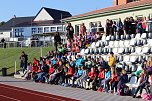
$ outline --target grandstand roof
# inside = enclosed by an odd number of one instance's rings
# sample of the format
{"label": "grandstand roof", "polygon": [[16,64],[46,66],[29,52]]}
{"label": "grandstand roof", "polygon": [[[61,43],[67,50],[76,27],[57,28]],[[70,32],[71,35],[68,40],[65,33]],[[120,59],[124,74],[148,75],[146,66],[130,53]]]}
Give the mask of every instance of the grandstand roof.
{"label": "grandstand roof", "polygon": [[133,2],[126,4],[122,5],[118,5],[105,8],[97,10],[82,14],[74,16],[67,18],[64,19],[64,21],[73,20],[79,18],[88,17],[86,16],[91,16],[103,13],[111,12],[115,12],[121,10],[127,10],[131,8],[137,8],[142,6],[143,7],[147,5],[151,6],[152,8],[152,0],[145,0],[143,1],[139,1]]}

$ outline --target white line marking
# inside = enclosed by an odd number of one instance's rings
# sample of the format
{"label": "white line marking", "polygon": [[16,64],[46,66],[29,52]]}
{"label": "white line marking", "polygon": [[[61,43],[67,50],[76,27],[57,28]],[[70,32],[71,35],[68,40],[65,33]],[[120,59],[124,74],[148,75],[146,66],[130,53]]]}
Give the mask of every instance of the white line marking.
{"label": "white line marking", "polygon": [[22,101],[11,97],[9,97],[4,95],[0,95],[2,97],[9,99],[16,101]]}
{"label": "white line marking", "polygon": [[67,100],[63,100],[61,99],[48,96],[41,95],[39,94],[33,93],[26,91],[19,90],[14,88],[11,88],[0,85],[0,87],[1,87],[14,90],[22,92],[31,94],[43,97],[50,98],[56,100],[62,101],[66,101]]}

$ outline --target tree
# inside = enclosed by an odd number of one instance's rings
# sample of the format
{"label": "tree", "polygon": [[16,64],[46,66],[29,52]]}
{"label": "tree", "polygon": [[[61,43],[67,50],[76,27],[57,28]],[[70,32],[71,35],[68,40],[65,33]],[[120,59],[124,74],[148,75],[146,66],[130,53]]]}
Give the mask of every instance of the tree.
{"label": "tree", "polygon": [[1,26],[5,24],[5,21],[1,21],[3,22],[0,22],[0,26]]}

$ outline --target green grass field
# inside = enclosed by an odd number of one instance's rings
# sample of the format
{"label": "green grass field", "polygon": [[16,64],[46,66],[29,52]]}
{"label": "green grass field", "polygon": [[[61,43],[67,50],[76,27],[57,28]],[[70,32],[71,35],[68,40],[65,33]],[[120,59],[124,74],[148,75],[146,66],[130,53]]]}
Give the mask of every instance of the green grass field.
{"label": "green grass field", "polygon": [[[0,76],[1,74],[1,69],[5,67],[5,68],[9,68],[7,70],[7,74],[10,75],[12,75],[14,72],[15,60],[17,64],[17,70],[21,69],[20,68],[20,62],[19,58],[21,54],[22,51],[26,51],[25,52],[28,56],[28,62],[32,62],[33,58],[35,57],[39,59],[39,58],[41,55],[41,48],[10,48],[2,49],[1,47],[0,52]],[[42,48],[42,52],[43,56],[47,54],[47,52],[53,50],[53,48],[51,47],[44,47],[46,48]]]}

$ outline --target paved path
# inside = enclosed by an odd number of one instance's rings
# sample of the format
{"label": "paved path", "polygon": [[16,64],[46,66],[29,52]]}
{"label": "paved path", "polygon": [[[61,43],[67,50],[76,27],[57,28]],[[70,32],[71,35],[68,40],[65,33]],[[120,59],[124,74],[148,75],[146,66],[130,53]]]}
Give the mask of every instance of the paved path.
{"label": "paved path", "polygon": [[13,86],[22,88],[29,89],[35,91],[41,92],[49,94],[51,94],[64,97],[80,100],[85,101],[144,101],[141,99],[133,99],[132,97],[124,96],[119,96],[111,94],[105,93],[101,93],[89,90],[85,90],[81,89],[68,87],[64,87],[56,85],[43,84],[39,83],[35,83],[31,81],[22,80],[18,79],[16,79],[9,77],[0,77],[0,84],[4,84]]}

